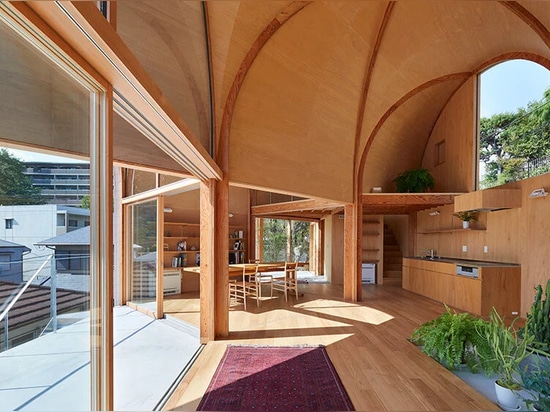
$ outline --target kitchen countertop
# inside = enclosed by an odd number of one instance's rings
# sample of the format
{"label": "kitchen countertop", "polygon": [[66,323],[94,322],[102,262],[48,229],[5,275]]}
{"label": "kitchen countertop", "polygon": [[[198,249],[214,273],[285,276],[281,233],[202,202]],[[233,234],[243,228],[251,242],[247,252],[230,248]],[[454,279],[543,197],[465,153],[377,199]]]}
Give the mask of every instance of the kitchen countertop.
{"label": "kitchen countertop", "polygon": [[520,266],[519,264],[507,262],[495,262],[489,261],[471,260],[463,259],[448,257],[434,257],[433,259],[429,257],[411,256],[407,256],[404,258],[432,262],[437,262],[454,264],[467,266],[480,267],[516,267]]}

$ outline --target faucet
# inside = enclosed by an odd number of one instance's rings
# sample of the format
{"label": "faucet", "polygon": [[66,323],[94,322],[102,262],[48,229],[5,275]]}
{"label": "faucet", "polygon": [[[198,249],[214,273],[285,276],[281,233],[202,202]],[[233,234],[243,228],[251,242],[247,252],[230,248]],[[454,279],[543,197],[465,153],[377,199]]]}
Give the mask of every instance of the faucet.
{"label": "faucet", "polygon": [[433,249],[422,249],[421,251],[422,257],[428,257],[432,260],[434,259],[436,255],[436,251]]}

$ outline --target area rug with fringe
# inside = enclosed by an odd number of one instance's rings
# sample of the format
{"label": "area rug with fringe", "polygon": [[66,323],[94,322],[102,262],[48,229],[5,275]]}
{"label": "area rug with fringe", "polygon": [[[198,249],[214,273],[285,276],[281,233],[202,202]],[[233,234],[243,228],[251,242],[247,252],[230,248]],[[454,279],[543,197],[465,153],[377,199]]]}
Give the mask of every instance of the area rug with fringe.
{"label": "area rug with fringe", "polygon": [[354,411],[353,406],[329,357],[324,346],[249,346],[229,345],[226,350],[207,390],[198,406],[197,411]]}

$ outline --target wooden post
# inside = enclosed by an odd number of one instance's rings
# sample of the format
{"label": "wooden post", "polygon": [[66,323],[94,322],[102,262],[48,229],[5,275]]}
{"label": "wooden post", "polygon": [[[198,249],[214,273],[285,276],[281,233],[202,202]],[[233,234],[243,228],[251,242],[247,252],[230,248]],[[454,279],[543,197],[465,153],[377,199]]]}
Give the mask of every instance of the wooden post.
{"label": "wooden post", "polygon": [[216,180],[210,180],[208,181],[201,181],[200,186],[200,251],[201,255],[200,264],[200,343],[206,343],[215,339],[215,326],[216,322],[215,313],[215,257],[215,202]]}
{"label": "wooden post", "polygon": [[408,256],[415,256],[416,254],[415,249],[416,251],[416,242],[417,220],[417,212],[412,212],[408,214]]}
{"label": "wooden post", "polygon": [[226,174],[222,180],[216,183],[215,196],[214,202],[215,206],[214,214],[215,218],[215,225],[212,229],[214,240],[214,249],[213,253],[214,257],[214,294],[209,297],[213,300],[214,308],[214,328],[215,338],[223,337],[227,337],[229,333],[229,299],[228,272],[229,259],[228,255],[229,247],[229,205],[228,201],[229,197],[229,182]]}
{"label": "wooden post", "polygon": [[355,302],[361,300],[361,291],[358,275],[357,238],[357,210],[355,204],[347,204],[344,209],[344,300]]}

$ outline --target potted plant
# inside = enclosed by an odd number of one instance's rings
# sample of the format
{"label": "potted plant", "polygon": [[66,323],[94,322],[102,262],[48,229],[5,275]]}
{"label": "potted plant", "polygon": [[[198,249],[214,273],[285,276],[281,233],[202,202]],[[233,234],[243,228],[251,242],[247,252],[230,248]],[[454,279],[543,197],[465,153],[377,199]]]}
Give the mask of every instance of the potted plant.
{"label": "potted plant", "polygon": [[484,329],[488,323],[482,319],[467,313],[456,313],[445,305],[446,311],[439,317],[425,323],[415,330],[409,340],[420,346],[422,351],[449,369],[454,370],[465,364],[475,373],[480,365],[475,353],[492,353],[487,340],[476,331]]}
{"label": "potted plant", "polygon": [[425,192],[429,189],[433,189],[435,185],[435,180],[428,170],[424,168],[418,168],[405,171],[401,173],[393,180],[399,193],[420,193]]}
{"label": "potted plant", "polygon": [[460,212],[457,212],[452,215],[462,220],[463,224],[463,228],[465,229],[469,228],[470,221],[478,221],[478,219],[479,213],[474,211],[464,211]]}
{"label": "potted plant", "polygon": [[514,325],[518,318],[514,319],[508,327],[503,319],[493,306],[490,315],[489,325],[477,332],[490,344],[491,351],[487,353],[477,352],[481,365],[488,374],[496,372],[499,377],[495,382],[495,388],[498,404],[508,410],[514,410],[519,408],[519,396],[515,393],[522,389],[519,376],[520,370],[520,364],[531,352],[529,348],[533,341],[533,337],[525,334],[522,339],[518,339],[517,331]]}

